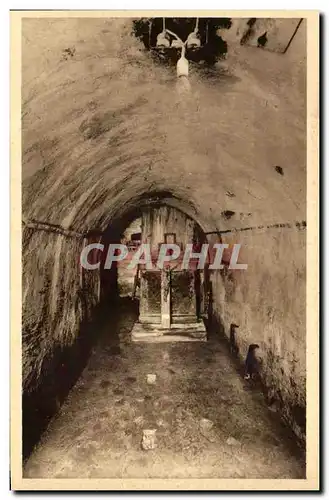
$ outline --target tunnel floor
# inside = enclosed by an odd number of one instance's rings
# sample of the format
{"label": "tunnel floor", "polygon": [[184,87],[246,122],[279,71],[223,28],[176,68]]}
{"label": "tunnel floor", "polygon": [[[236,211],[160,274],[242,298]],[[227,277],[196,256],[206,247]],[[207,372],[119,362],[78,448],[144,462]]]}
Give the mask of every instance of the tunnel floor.
{"label": "tunnel floor", "polygon": [[[305,478],[305,460],[302,451],[295,445],[293,437],[266,406],[263,395],[242,378],[230,357],[226,344],[213,337],[207,342],[146,344],[130,342],[130,332],[137,315],[129,300],[122,300],[113,316],[109,314],[107,325],[103,328],[86,367],[59,412],[53,419],[25,465],[24,478],[139,478],[146,477],[169,478]],[[141,446],[144,429],[156,429],[156,449],[143,450]],[[156,374],[154,386],[147,383],[147,374]]]}

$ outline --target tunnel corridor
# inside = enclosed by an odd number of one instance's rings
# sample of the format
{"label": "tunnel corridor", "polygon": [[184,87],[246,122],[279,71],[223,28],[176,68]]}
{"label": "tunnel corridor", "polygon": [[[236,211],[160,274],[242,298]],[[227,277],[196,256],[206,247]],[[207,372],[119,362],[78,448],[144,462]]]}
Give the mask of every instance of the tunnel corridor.
{"label": "tunnel corridor", "polygon": [[[93,290],[98,288],[99,303],[92,311],[91,320],[82,327],[76,343],[67,352],[60,350],[40,393],[36,391],[23,399],[23,447],[25,460],[24,477],[158,477],[196,477],[297,478],[305,476],[305,454],[296,441],[296,436],[280,420],[280,415],[269,410],[262,385],[244,380],[241,359],[234,359],[221,325],[212,310],[213,305],[210,299],[204,319],[207,330],[207,342],[133,343],[131,332],[140,315],[140,293],[135,296],[124,272],[115,265],[107,272],[104,268],[106,250],[110,243],[127,241],[127,236],[143,238],[143,221],[146,213],[162,214],[167,223],[171,217],[174,222],[172,229],[179,232],[178,219],[183,229],[181,238],[187,237],[184,220],[194,224],[201,242],[207,239],[199,225],[181,210],[190,210],[184,203],[166,192],[140,198],[139,203],[112,222],[103,233],[91,232],[83,244],[102,241],[105,250],[101,256],[96,252],[91,261],[100,263],[100,271],[79,270],[84,300],[88,301]],[[156,448],[147,452],[141,446],[143,432],[150,429],[156,430]],[[158,231],[164,219],[147,216]],[[151,374],[156,376],[155,384],[148,384],[146,377]],[[205,281],[207,295],[212,286],[208,277]],[[154,240],[152,231],[148,236]]]}
{"label": "tunnel corridor", "polygon": [[[132,477],[305,478],[306,425],[306,162],[306,29],[303,23],[285,55],[233,43],[234,37],[228,29],[228,59],[211,68],[191,62],[190,88],[186,95],[181,93],[171,66],[159,64],[132,33],[132,19],[31,19],[22,22],[22,298],[22,375],[24,476],[30,478]],[[199,241],[242,245],[241,262],[248,263],[248,273],[219,269],[206,276],[203,299],[209,294],[205,324],[206,335],[202,342],[148,343],[132,342],[132,330],[141,315],[142,294],[128,286],[122,294],[125,279],[117,269],[93,271],[82,269],[79,260],[83,247],[92,243],[108,245],[121,241],[128,226],[146,210],[162,206],[182,213],[199,228]],[[243,364],[250,344],[259,344],[263,359],[260,385],[243,379]],[[200,323],[204,305],[199,294],[197,308],[174,313]],[[236,357],[229,350],[230,324],[239,323]],[[142,448],[144,430],[154,430],[157,447],[147,450]],[[142,310],[144,319],[162,321],[165,315],[160,310]],[[193,232],[177,233],[177,242],[186,243]],[[160,234],[158,243],[177,232],[170,228]]]}
{"label": "tunnel corridor", "polygon": [[[113,342],[112,335],[117,336],[116,323],[121,324],[126,311],[129,313],[129,318],[135,318],[134,322],[138,321],[140,310],[139,311],[140,286],[134,291],[134,279],[136,275],[136,270],[129,271],[127,268],[129,260],[119,263],[113,262],[110,269],[105,269],[106,257],[110,245],[119,243],[128,242],[124,236],[131,226],[136,225],[143,215],[163,210],[165,219],[171,216],[172,230],[178,230],[177,217],[180,217],[182,236],[186,238],[184,221],[188,220],[196,229],[198,238],[205,238],[204,234],[196,222],[188,217],[186,213],[176,209],[177,204],[181,209],[189,210],[182,201],[174,198],[167,192],[159,192],[139,197],[135,205],[131,206],[110,223],[104,232],[90,231],[87,236],[83,238],[83,247],[101,242],[103,246],[103,252],[97,249],[91,250],[87,259],[89,263],[99,263],[99,269],[89,270],[79,266],[79,279],[81,287],[79,298],[87,309],[88,303],[96,299],[96,304],[91,308],[89,317],[82,323],[76,340],[73,345],[66,348],[58,348],[50,360],[43,367],[45,383],[31,392],[23,392],[23,459],[26,460],[53,418],[57,415],[69,392],[77,381],[86,365],[103,329],[110,325],[114,326],[110,341]],[[163,235],[164,221],[159,219],[160,231]],[[116,310],[119,304],[126,304],[126,306]],[[124,301],[128,297],[135,300]],[[148,232],[143,231],[143,235]]]}
{"label": "tunnel corridor", "polygon": [[[24,476],[38,478],[168,477],[302,478],[305,472],[303,452],[297,448],[292,435],[267,408],[261,391],[244,381],[237,366],[231,358],[226,344],[215,335],[211,335],[207,343],[137,344],[130,341],[130,332],[137,315],[136,305],[130,298],[122,298],[108,315],[98,335],[98,340],[82,374],[25,465]],[[156,449],[145,451],[141,446],[143,429],[156,429]],[[147,383],[147,374],[156,374],[156,383],[151,385]]]}

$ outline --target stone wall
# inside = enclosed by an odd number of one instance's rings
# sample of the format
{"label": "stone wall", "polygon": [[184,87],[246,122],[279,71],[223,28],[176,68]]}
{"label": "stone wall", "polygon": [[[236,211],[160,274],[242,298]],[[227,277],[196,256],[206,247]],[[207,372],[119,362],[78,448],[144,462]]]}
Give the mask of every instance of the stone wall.
{"label": "stone wall", "polygon": [[91,320],[93,310],[98,302],[99,276],[97,272],[84,270],[83,279],[79,258],[85,240],[76,236],[68,236],[54,231],[25,227],[23,231],[23,271],[22,284],[23,288],[22,305],[22,315],[23,383],[25,388],[38,386],[41,374],[47,373],[47,366],[51,364],[53,352],[60,348],[74,344],[82,324]]}
{"label": "stone wall", "polygon": [[306,228],[291,228],[287,227],[241,232],[222,238],[224,243],[241,243],[241,248],[239,262],[248,264],[247,270],[232,270],[225,274],[214,270],[211,276],[213,291],[213,308],[214,316],[223,327],[225,335],[229,338],[230,323],[237,324],[236,338],[240,360],[244,362],[250,344],[255,343],[260,346],[261,374],[269,404],[277,409],[289,423],[300,438],[305,438],[306,371]]}

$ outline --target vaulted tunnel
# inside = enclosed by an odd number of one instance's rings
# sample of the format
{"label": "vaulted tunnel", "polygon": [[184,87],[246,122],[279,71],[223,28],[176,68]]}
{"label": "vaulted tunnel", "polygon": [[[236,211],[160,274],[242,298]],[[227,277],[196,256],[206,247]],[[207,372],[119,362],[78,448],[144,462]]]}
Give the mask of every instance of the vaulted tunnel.
{"label": "vaulted tunnel", "polygon": [[[237,44],[240,50],[233,50],[233,41],[229,42],[228,59],[230,70],[215,66],[212,79],[207,79],[200,68],[191,73],[191,93],[183,98],[175,86],[175,75],[166,67],[155,65],[131,32],[132,21],[125,19],[25,19],[23,23],[23,107],[22,111],[23,145],[23,341],[23,418],[24,450],[27,457],[52,416],[56,414],[87,363],[102,326],[116,315],[117,303],[114,297],[108,301],[99,273],[87,272],[82,276],[79,258],[82,248],[89,242],[118,241],[131,222],[151,207],[165,206],[182,212],[199,226],[208,242],[241,243],[240,259],[248,264],[248,272],[213,272],[208,275],[212,298],[211,325],[207,325],[217,337],[229,338],[231,324],[238,323],[239,362],[243,363],[249,344],[259,343],[262,354],[262,379],[270,405],[276,405],[276,415],[288,422],[301,442],[305,436],[305,319],[306,241],[305,234],[306,204],[305,73],[305,31],[302,24],[285,55]],[[68,46],[75,49],[69,57],[61,57]],[[277,173],[279,165],[284,175]]]}

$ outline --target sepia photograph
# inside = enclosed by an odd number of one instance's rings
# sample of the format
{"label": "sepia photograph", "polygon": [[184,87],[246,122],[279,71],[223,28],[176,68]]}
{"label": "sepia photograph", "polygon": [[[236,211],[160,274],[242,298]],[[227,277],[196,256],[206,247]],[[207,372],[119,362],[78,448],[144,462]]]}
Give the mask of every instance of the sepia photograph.
{"label": "sepia photograph", "polygon": [[319,490],[319,425],[318,224],[318,168],[319,20],[318,12],[278,11],[176,11],[26,11],[11,12],[11,229],[12,249],[11,394],[11,481],[13,490]]}

